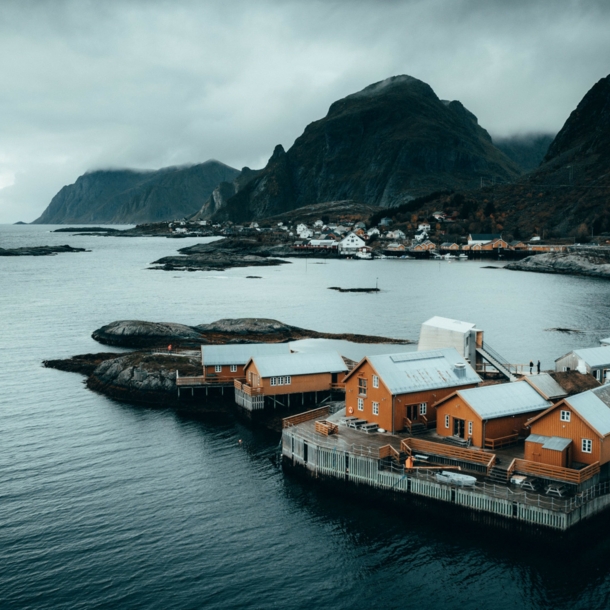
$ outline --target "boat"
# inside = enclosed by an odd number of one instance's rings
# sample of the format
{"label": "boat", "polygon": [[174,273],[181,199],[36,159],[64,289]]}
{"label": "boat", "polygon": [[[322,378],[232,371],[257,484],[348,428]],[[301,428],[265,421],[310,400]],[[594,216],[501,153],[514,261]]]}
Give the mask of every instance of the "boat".
{"label": "boat", "polygon": [[448,484],[465,487],[471,487],[475,485],[477,481],[476,477],[462,474],[450,471],[443,471],[435,475],[436,480],[440,483]]}
{"label": "boat", "polygon": [[446,260],[454,260],[458,257],[450,253],[446,253],[448,254],[444,254],[443,257]]}
{"label": "boat", "polygon": [[468,256],[467,255],[462,253],[458,256],[458,260],[467,260],[468,258]]}

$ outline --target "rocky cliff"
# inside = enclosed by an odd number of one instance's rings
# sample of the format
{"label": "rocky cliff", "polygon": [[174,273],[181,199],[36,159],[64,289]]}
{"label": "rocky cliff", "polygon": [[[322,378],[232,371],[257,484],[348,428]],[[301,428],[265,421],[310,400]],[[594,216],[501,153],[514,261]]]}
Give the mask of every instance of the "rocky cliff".
{"label": "rocky cliff", "polygon": [[441,101],[428,84],[408,76],[397,76],[375,84],[332,104],[325,118],[311,123],[288,151],[281,146],[277,146],[266,167],[234,195],[228,198],[215,213],[215,218],[239,221],[276,215],[302,206],[326,201],[349,200],[380,206],[394,206],[426,193],[442,189],[462,189],[478,185],[482,176],[486,181],[506,182],[514,180],[521,172],[518,166],[494,146],[488,133],[478,125],[477,118],[458,101]]}
{"label": "rocky cliff", "polygon": [[152,171],[120,170],[104,170],[89,172],[78,178],[74,184],[63,187],[55,196],[43,214],[34,222],[38,224],[92,223],[131,224],[166,221],[191,216],[199,210],[217,186],[224,181],[231,181],[238,175],[239,171],[217,161],[208,161],[204,163],[185,167],[175,167]]}

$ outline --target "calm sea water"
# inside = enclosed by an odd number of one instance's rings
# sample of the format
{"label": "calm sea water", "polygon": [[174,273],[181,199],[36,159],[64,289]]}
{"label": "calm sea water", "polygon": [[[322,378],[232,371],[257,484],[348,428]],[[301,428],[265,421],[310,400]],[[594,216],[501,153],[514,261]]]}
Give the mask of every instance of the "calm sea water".
{"label": "calm sea water", "polygon": [[[271,461],[279,438],[272,433],[248,429],[232,421],[198,421],[167,412],[123,405],[87,391],[80,376],[42,368],[41,360],[104,350],[89,337],[94,329],[113,320],[130,318],[195,324],[227,317],[269,317],[322,331],[367,333],[417,339],[421,322],[435,314],[471,321],[485,330],[486,340],[513,363],[541,359],[544,368],[569,349],[596,345],[599,338],[610,335],[610,284],[599,280],[482,269],[484,262],[451,263],[396,261],[297,261],[281,267],[191,273],[147,271],[149,262],[200,240],[124,239],[48,233],[50,226],[0,226],[0,247],[66,243],[89,248],[92,252],[45,257],[0,258],[0,608],[403,608],[610,608],[610,530],[578,540],[557,541],[439,516],[425,508],[385,507],[342,496],[284,475]],[[381,294],[353,294],[328,291],[328,286],[372,287],[378,282]],[[356,358],[379,347],[340,345],[345,354]],[[585,332],[570,336],[544,330],[553,327],[577,328]],[[301,349],[319,349],[320,342],[306,341]]]}

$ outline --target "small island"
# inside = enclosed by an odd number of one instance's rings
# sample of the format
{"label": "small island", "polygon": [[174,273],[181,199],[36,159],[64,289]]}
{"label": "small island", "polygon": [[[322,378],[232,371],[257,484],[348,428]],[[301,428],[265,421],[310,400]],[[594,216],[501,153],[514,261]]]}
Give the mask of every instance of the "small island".
{"label": "small island", "polygon": [[90,252],[84,248],[74,248],[68,245],[63,245],[61,246],[44,246],[24,247],[9,249],[0,248],[0,256],[48,256],[68,252]]}

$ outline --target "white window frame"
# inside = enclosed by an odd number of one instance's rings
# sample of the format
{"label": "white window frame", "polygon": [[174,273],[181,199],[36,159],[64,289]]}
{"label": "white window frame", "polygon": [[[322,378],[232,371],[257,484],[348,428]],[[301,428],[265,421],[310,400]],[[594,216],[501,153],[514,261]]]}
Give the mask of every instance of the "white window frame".
{"label": "white window frame", "polygon": [[357,401],[357,405],[358,411],[364,411],[364,399],[362,398],[358,398]]}
{"label": "white window frame", "polygon": [[372,402],[372,411],[373,415],[379,415],[379,402]]}
{"label": "white window frame", "polygon": [[235,364],[231,365],[230,366],[230,372],[237,372],[237,365],[233,365]]}
{"label": "white window frame", "polygon": [[450,417],[449,415],[445,415],[445,428],[449,429],[450,427]]}
{"label": "white window frame", "polygon": [[277,384],[277,378],[273,377],[270,380],[270,385],[272,386],[276,386]]}
{"label": "white window frame", "polygon": [[368,386],[367,379],[364,377],[358,377],[358,395],[366,397],[367,396],[367,392]]}
{"label": "white window frame", "polygon": [[591,454],[592,452],[592,439],[587,439],[583,438],[582,440],[581,438],[581,449],[583,453],[587,453]]}
{"label": "white window frame", "polygon": [[215,372],[217,373],[222,372],[222,365],[215,365]]}
{"label": "white window frame", "polygon": [[560,410],[560,421],[566,422],[570,422],[571,418],[571,412],[567,410]]}
{"label": "white window frame", "polygon": [[473,435],[473,423],[474,422],[470,421],[468,423],[468,435],[471,436]]}
{"label": "white window frame", "polygon": [[379,388],[379,378],[377,375],[373,375],[372,380],[373,389],[374,388]]}
{"label": "white window frame", "polygon": [[420,403],[419,407],[419,411],[420,415],[425,416],[427,413],[427,403],[423,402],[424,403]]}
{"label": "white window frame", "polygon": [[594,369],[594,376],[597,381],[600,381],[600,373],[601,373],[600,369],[596,369],[595,371]]}

